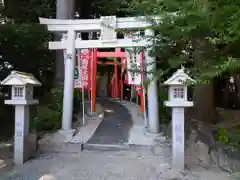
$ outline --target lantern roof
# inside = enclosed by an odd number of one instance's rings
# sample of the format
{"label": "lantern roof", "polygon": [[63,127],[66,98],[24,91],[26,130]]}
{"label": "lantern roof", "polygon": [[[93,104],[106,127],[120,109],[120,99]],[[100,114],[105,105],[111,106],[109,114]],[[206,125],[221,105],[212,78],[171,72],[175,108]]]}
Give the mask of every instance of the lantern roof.
{"label": "lantern roof", "polygon": [[183,72],[185,71],[185,69],[183,66],[174,73],[173,74],[171,77],[164,82],[164,85],[182,85],[187,82],[194,83],[196,83],[196,81],[190,77],[187,73]]}
{"label": "lantern roof", "polygon": [[28,85],[39,86],[43,85],[31,74],[17,71],[12,71],[10,75],[5,78],[1,83],[3,85],[12,85],[10,86],[19,85],[25,85],[23,86]]}

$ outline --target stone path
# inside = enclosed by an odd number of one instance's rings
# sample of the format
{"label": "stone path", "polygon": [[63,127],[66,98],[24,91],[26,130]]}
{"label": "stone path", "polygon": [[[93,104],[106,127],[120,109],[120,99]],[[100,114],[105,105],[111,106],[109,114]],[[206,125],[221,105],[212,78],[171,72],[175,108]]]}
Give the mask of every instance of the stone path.
{"label": "stone path", "polygon": [[208,169],[198,168],[179,173],[172,170],[169,165],[169,159],[166,159],[155,156],[150,152],[146,151],[132,151],[84,151],[80,153],[64,153],[48,154],[42,155],[36,159],[28,162],[21,166],[17,166],[14,168],[6,170],[4,173],[0,173],[0,179],[3,180],[209,180],[213,179],[224,180],[234,179],[226,173],[213,169]]}
{"label": "stone path", "polygon": [[132,126],[132,118],[131,113],[128,111],[129,110],[119,103],[113,102],[105,99],[103,100],[98,100],[102,102],[104,109],[104,119],[99,126],[95,132],[93,136],[88,142],[90,144],[104,144],[115,145],[126,143],[128,142],[129,134],[129,132]]}

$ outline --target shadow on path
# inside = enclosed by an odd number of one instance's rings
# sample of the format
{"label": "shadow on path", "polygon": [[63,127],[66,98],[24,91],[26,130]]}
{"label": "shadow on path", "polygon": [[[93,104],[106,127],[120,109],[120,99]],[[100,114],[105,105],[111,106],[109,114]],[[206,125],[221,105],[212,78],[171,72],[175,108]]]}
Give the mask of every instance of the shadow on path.
{"label": "shadow on path", "polygon": [[103,99],[98,101],[103,104],[104,110],[104,118],[92,137],[87,143],[92,144],[112,144],[110,145],[127,143],[128,141],[129,136],[129,132],[131,128],[133,123],[131,114],[127,108],[120,104],[116,102],[108,101],[110,100]]}

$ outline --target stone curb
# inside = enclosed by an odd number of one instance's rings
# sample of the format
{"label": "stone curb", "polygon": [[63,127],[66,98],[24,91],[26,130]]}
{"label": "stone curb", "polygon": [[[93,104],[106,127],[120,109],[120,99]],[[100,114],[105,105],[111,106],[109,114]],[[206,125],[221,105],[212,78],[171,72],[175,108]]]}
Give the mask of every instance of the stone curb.
{"label": "stone curb", "polygon": [[128,144],[117,145],[105,144],[91,144],[87,143],[85,144],[84,145],[84,149],[89,150],[100,150],[109,151],[113,150],[111,151],[118,150],[116,151],[123,150],[137,150],[135,149],[140,150],[147,150],[151,151],[153,147],[153,146],[142,145]]}
{"label": "stone curb", "polygon": [[105,144],[96,144],[84,143],[86,144],[78,143],[65,143],[65,144],[61,146],[59,145],[49,148],[42,150],[39,151],[40,154],[49,153],[80,153],[80,152],[85,150],[94,151],[121,151],[138,150],[143,150],[147,151],[152,152],[153,146],[142,145],[126,144],[119,145]]}

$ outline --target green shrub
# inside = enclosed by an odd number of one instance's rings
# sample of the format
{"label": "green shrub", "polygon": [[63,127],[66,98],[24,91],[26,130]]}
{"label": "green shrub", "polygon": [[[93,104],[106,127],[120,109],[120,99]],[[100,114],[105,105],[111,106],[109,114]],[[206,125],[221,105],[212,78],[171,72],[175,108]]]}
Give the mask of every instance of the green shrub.
{"label": "green shrub", "polygon": [[59,129],[61,126],[62,107],[63,97],[63,88],[53,88],[50,93],[46,95],[45,100],[47,102],[45,102],[37,107],[37,113],[35,117],[31,120],[30,125],[31,128],[36,130],[37,131],[49,131]]}
{"label": "green shrub", "polygon": [[50,93],[50,97],[47,98],[51,101],[46,105],[49,107],[49,108],[55,111],[62,113],[63,103],[63,88],[53,88]]}
{"label": "green shrub", "polygon": [[[37,115],[31,120],[30,125],[31,129],[35,129],[37,131],[49,131],[56,130],[61,128],[61,121],[63,105],[63,88],[53,88],[50,93],[46,95],[42,105],[37,106]],[[80,111],[81,92],[79,89],[74,89],[74,104],[73,113],[76,113]]]}
{"label": "green shrub", "polygon": [[45,106],[39,106],[37,109],[37,116],[33,119],[31,124],[31,128],[35,129],[37,131],[46,131],[59,129],[61,126],[61,112],[56,111]]}
{"label": "green shrub", "polygon": [[216,141],[223,144],[227,144],[229,142],[228,135],[226,128],[220,127],[219,127],[217,131]]}

